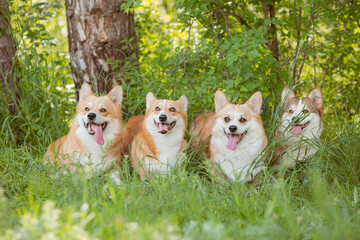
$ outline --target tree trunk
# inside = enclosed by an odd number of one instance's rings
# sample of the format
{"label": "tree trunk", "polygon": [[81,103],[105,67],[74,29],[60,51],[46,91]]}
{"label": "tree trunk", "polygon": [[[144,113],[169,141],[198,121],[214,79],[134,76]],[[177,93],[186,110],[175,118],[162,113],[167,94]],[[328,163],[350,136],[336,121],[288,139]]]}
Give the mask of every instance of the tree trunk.
{"label": "tree trunk", "polygon": [[[278,45],[277,36],[277,29],[275,24],[271,23],[267,30],[267,35],[268,37],[267,44],[266,44],[271,52],[271,53],[275,58],[278,61],[280,61],[280,57]],[[270,3],[267,2],[267,0],[263,0],[265,18],[269,18],[274,19],[275,17],[275,1],[272,1],[270,0]]]}
{"label": "tree trunk", "polygon": [[5,98],[5,102],[9,103],[8,104],[8,110],[12,113],[16,113],[16,105],[15,107],[16,100],[19,96],[17,85],[18,82],[14,75],[15,63],[14,59],[15,57],[15,45],[12,38],[10,20],[10,14],[8,6],[9,4],[8,0],[0,0],[0,88],[2,89],[2,93],[0,93],[1,98]]}
{"label": "tree trunk", "polygon": [[[132,61],[138,58],[137,42],[134,24],[134,15],[130,12],[126,13],[120,9],[122,3],[118,0],[65,0],[68,29],[69,48],[73,79],[75,84],[76,89],[80,89],[82,83],[86,82],[91,84],[94,91],[98,93],[109,92],[114,85],[120,80],[123,82],[124,78],[120,69],[128,60]],[[108,60],[116,62],[116,64],[109,64]],[[77,102],[78,100],[78,91],[77,93]]]}

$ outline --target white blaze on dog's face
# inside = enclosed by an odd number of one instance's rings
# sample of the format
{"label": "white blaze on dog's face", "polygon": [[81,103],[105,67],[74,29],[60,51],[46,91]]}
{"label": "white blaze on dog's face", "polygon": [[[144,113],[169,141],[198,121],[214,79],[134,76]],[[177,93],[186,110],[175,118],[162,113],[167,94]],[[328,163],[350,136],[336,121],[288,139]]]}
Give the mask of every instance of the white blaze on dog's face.
{"label": "white blaze on dog's face", "polygon": [[300,135],[309,137],[313,134],[315,134],[321,129],[322,113],[323,98],[319,87],[314,88],[310,93],[305,99],[298,99],[293,91],[289,89],[289,87],[285,86],[282,93],[282,101],[285,104],[284,111],[281,117],[281,125],[279,128],[280,132],[283,132],[287,130],[293,135]]}
{"label": "white blaze on dog's face", "polygon": [[186,120],[188,101],[185,95],[180,97],[177,101],[162,99],[156,99],[153,93],[149,92],[146,97],[146,117],[147,121],[151,121],[150,125],[152,130],[158,133],[162,134],[166,134],[173,129],[178,127],[182,129],[186,129]]}
{"label": "white blaze on dog's face", "polygon": [[227,143],[226,148],[231,150],[235,150],[240,142],[250,134],[248,133],[253,133],[259,129],[262,125],[260,117],[260,114],[262,102],[262,96],[260,92],[256,92],[245,104],[237,105],[239,104],[231,104],[227,99],[225,95],[221,91],[217,91],[215,97],[216,121],[215,125],[213,130],[215,131],[217,135],[222,135],[227,137]]}
{"label": "white blaze on dog's face", "polygon": [[116,86],[110,91],[108,95],[98,97],[94,95],[89,84],[85,83],[82,86],[80,93],[80,97],[76,112],[76,118],[79,124],[79,128],[83,128],[83,130],[88,132],[89,135],[94,135],[94,139],[97,144],[102,145],[105,143],[103,135],[107,133],[116,133],[119,124],[119,120],[121,120],[121,110],[122,100],[123,94],[121,86]]}

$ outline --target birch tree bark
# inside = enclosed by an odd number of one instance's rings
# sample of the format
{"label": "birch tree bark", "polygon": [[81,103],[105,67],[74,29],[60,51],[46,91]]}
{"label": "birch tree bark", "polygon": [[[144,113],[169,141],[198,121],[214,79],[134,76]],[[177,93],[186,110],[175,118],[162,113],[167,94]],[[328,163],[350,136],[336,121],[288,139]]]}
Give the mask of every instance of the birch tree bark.
{"label": "birch tree bark", "polygon": [[[120,9],[122,2],[118,0],[65,0],[67,20],[70,58],[72,70],[72,74],[76,89],[80,89],[82,83],[86,82],[92,84],[93,91],[100,93],[105,91],[109,92],[114,85],[120,80],[124,80],[123,76],[120,69],[127,60],[134,60],[130,58],[134,53],[137,59],[138,55],[134,22],[134,15],[130,12],[126,13]],[[106,60],[116,61],[117,65],[110,65]],[[78,100],[78,92],[77,94],[77,102]]]}
{"label": "birch tree bark", "polygon": [[15,104],[16,100],[19,96],[17,85],[17,80],[14,75],[15,63],[14,59],[15,57],[15,45],[12,38],[10,20],[10,14],[8,6],[9,4],[8,0],[0,0],[0,87],[2,91],[0,94],[1,98],[5,98],[5,100],[8,104],[8,108],[12,114],[16,112],[16,108]]}

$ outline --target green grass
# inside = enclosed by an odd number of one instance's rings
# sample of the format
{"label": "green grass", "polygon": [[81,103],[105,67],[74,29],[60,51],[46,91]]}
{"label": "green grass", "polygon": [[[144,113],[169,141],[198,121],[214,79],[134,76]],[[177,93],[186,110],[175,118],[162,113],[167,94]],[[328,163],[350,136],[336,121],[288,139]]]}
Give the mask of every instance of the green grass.
{"label": "green grass", "polygon": [[[14,117],[5,111],[5,103],[1,103],[0,165],[0,239],[50,239],[53,235],[60,239],[256,239],[357,239],[360,233],[359,172],[360,147],[359,118],[348,118],[346,114],[325,117],[332,120],[326,122],[325,132],[317,155],[291,172],[281,172],[276,178],[267,169],[256,184],[246,184],[236,183],[229,187],[224,187],[211,180],[206,170],[205,164],[192,153],[188,153],[188,164],[173,173],[154,180],[151,184],[141,182],[137,175],[130,173],[126,162],[121,169],[124,185],[119,187],[110,184],[107,175],[89,179],[81,170],[73,174],[57,176],[58,170],[43,164],[44,153],[49,143],[67,133],[69,122],[74,113],[75,105],[69,101],[70,94],[63,90],[67,81],[52,77],[55,70],[51,63],[33,59],[26,64],[32,68],[23,70],[19,75],[23,92],[18,113]],[[275,124],[274,118],[264,120],[270,136]],[[129,101],[139,104],[141,96],[133,96]],[[270,146],[275,139],[269,137]],[[349,121],[339,120],[345,118]]]}

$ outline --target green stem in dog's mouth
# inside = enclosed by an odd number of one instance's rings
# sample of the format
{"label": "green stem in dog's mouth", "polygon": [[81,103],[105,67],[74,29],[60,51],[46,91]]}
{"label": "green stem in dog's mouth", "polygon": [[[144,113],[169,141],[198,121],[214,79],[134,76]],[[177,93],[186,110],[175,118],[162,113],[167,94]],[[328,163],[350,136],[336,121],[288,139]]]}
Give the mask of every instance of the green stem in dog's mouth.
{"label": "green stem in dog's mouth", "polygon": [[294,135],[299,135],[303,130],[303,129],[309,125],[310,121],[309,121],[304,124],[300,125],[298,124],[293,126],[293,128],[291,130],[291,134]]}

